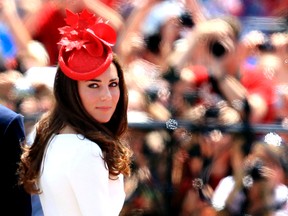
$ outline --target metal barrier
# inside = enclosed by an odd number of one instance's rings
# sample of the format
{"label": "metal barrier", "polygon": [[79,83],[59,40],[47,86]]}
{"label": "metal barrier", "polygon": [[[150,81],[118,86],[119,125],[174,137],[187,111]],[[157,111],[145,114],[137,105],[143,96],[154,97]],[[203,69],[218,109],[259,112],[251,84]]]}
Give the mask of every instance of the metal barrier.
{"label": "metal barrier", "polygon": [[[226,132],[240,132],[247,126],[243,124],[219,125],[221,124],[201,125],[197,124],[186,121],[181,120],[179,121],[176,119],[171,119],[166,122],[160,121],[136,122],[131,122],[127,125],[131,128],[133,128],[145,130],[150,130],[163,129],[172,130],[178,128],[184,128],[191,131],[200,131],[203,129],[217,129],[222,130]],[[288,126],[284,126],[279,124],[252,124],[248,126],[256,133],[269,132],[275,132],[288,133]]]}

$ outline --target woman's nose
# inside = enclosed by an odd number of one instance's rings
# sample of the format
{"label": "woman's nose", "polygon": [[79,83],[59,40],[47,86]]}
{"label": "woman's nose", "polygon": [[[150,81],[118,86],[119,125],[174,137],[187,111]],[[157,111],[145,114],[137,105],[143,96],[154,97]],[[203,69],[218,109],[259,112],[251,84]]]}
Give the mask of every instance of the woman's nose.
{"label": "woman's nose", "polygon": [[110,92],[109,88],[103,88],[101,92],[100,98],[102,101],[109,100],[112,98],[111,92]]}

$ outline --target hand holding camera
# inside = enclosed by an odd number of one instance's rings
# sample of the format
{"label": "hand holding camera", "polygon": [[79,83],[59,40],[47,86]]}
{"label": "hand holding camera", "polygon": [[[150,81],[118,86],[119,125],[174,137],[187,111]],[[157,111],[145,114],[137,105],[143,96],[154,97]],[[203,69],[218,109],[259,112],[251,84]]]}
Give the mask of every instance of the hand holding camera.
{"label": "hand holding camera", "polygon": [[196,37],[198,38],[198,42],[202,43],[202,48],[204,49],[205,55],[202,55],[204,63],[209,66],[213,68],[218,66],[225,62],[227,58],[230,54],[234,56],[235,46],[235,37],[233,34],[233,30],[231,26],[225,21],[221,19],[214,19],[204,23],[200,23],[196,28]]}

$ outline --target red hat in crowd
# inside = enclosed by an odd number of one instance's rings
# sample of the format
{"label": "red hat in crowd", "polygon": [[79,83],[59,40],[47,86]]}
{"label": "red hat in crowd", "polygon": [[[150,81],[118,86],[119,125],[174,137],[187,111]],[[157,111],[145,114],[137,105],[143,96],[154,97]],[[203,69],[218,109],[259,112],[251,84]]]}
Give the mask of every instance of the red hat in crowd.
{"label": "red hat in crowd", "polygon": [[58,44],[61,45],[58,58],[60,67],[66,76],[74,80],[89,80],[94,78],[105,72],[111,63],[113,58],[112,46],[116,43],[116,33],[114,29],[102,20],[84,9],[81,13],[76,14],[68,10],[66,12],[67,17],[65,20],[68,26],[63,27],[59,29],[62,38]]}

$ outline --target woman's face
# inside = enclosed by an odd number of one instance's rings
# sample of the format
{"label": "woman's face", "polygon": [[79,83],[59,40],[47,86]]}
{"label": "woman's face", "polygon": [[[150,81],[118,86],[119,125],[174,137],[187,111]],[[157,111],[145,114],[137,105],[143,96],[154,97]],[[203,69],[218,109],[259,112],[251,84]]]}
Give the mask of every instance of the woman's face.
{"label": "woman's face", "polygon": [[81,100],[84,107],[89,114],[97,121],[101,123],[106,123],[109,121],[115,110],[120,96],[119,79],[115,65],[112,63],[108,69],[105,72],[91,80],[83,81],[78,81],[78,89]]}

